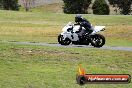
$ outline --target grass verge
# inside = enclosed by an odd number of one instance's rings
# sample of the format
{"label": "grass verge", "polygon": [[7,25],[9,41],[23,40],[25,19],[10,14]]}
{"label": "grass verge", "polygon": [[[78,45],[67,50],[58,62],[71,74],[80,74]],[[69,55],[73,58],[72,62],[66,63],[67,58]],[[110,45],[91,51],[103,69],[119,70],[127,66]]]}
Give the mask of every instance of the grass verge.
{"label": "grass verge", "polygon": [[[21,41],[26,42],[24,41],[33,42],[44,42],[53,43],[57,43],[57,37],[64,25],[68,23],[70,21],[74,21],[74,16],[73,14],[69,15],[60,13],[42,12],[35,12],[37,11],[29,12],[24,12],[6,11],[2,11],[1,9],[0,14],[0,40],[3,41]],[[131,31],[132,25],[132,20],[131,16],[120,16],[122,15],[116,16],[112,15],[108,16],[88,15],[84,15],[84,17],[88,19],[93,25],[105,25],[107,30],[102,33],[106,38],[107,42],[106,41],[106,45],[115,46],[132,46],[132,29]]]}
{"label": "grass verge", "polygon": [[[80,86],[76,84],[75,78],[76,76],[78,65],[81,64],[85,68],[87,73],[92,73],[92,74],[96,73],[105,74],[128,74],[132,75],[132,70],[131,72],[132,66],[132,56],[131,52],[125,51],[119,51],[105,50],[78,48],[66,48],[52,47],[42,46],[22,45],[8,44],[4,43],[0,43],[0,87],[3,88],[76,88],[80,88]],[[132,87],[132,83],[128,84],[95,84],[85,85],[81,87],[84,88],[114,88],[112,87],[119,88],[130,88]]]}

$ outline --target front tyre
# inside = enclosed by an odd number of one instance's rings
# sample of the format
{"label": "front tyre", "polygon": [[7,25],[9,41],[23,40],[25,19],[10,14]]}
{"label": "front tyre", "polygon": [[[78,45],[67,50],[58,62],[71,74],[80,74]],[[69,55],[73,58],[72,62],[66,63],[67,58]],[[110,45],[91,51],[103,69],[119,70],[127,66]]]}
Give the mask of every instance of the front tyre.
{"label": "front tyre", "polygon": [[96,35],[92,35],[91,40],[91,45],[95,47],[102,47],[105,43],[105,37],[103,35],[99,34],[94,34]]}

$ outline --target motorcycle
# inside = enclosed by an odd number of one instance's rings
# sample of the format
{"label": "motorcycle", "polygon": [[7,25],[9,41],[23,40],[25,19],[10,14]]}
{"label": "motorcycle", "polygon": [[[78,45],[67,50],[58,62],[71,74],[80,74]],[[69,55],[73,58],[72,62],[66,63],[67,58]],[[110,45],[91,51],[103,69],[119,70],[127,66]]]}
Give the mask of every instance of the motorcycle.
{"label": "motorcycle", "polygon": [[[105,30],[105,26],[96,26],[92,29],[95,29],[90,33],[85,30],[85,28],[80,26],[81,25],[74,24],[70,22],[62,29],[62,33],[58,35],[58,40],[59,44],[64,45],[69,45],[70,43],[78,45],[90,45],[90,44],[95,47],[102,47],[105,43],[105,37],[103,35],[99,34],[97,34],[98,32],[103,31]],[[81,31],[80,29],[81,27]]]}

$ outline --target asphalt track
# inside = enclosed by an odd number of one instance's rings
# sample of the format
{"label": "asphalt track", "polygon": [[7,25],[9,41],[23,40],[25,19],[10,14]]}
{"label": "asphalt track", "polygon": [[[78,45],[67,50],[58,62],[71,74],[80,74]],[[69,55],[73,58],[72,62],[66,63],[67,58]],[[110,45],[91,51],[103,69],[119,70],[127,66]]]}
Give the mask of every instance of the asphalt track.
{"label": "asphalt track", "polygon": [[83,48],[96,49],[110,50],[115,50],[124,51],[128,51],[132,52],[132,47],[127,47],[113,46],[104,46],[100,48],[96,48],[92,46],[80,45],[72,45],[64,46],[59,44],[55,44],[43,43],[38,43],[24,42],[7,42],[10,43],[24,45],[29,45],[42,46],[51,46],[58,47],[71,48]]}

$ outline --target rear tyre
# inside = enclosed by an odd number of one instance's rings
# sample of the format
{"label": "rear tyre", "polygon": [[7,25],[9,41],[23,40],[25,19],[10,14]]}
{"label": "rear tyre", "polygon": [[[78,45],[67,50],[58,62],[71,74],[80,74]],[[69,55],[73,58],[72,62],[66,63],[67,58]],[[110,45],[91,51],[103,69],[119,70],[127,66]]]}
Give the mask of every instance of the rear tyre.
{"label": "rear tyre", "polygon": [[68,38],[64,39],[66,40],[62,40],[61,45],[69,45],[71,42],[72,41]]}
{"label": "rear tyre", "polygon": [[102,47],[105,43],[105,37],[103,35],[99,34],[94,34],[96,35],[92,35],[91,40],[91,45],[95,47],[99,47],[97,48]]}
{"label": "rear tyre", "polygon": [[58,37],[58,43],[62,45],[69,45],[71,42],[72,41],[68,38],[67,37],[64,41],[63,39],[63,35],[60,34]]}
{"label": "rear tyre", "polygon": [[60,33],[58,36],[58,43],[61,44],[63,37]]}

